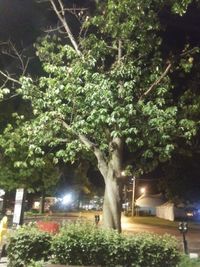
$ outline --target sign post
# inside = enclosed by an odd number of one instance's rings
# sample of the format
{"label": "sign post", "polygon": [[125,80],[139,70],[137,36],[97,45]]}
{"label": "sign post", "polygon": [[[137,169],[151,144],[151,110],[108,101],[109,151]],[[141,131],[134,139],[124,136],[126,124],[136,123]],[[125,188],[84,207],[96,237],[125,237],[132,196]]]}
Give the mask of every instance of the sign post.
{"label": "sign post", "polygon": [[17,189],[16,192],[15,202],[14,211],[13,220],[13,224],[17,225],[21,225],[23,224],[24,216],[24,211],[25,197],[26,193],[25,195],[25,189],[21,188],[19,189]]}

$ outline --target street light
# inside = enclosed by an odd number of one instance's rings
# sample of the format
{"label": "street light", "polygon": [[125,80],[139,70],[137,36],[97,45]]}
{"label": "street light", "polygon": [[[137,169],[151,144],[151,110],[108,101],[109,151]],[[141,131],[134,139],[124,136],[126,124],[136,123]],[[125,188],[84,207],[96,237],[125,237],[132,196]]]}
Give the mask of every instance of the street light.
{"label": "street light", "polygon": [[144,187],[143,186],[140,190],[140,191],[143,195],[146,191],[146,188]]}
{"label": "street light", "polygon": [[72,202],[72,196],[69,192],[69,194],[67,194],[63,197],[62,202],[62,204],[67,205],[71,202]]}

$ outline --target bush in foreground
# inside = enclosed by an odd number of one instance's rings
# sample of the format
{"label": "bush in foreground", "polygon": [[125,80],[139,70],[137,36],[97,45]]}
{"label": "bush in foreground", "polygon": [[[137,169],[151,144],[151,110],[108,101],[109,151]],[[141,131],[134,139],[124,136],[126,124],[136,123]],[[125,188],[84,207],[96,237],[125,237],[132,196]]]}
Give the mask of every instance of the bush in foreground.
{"label": "bush in foreground", "polygon": [[47,260],[52,253],[51,250],[51,243],[52,237],[48,233],[40,231],[36,227],[32,225],[33,226],[24,226],[15,231],[11,234],[7,251],[9,263],[8,267],[21,267],[28,266],[28,265],[32,260],[37,261],[43,260]]}
{"label": "bush in foreground", "polygon": [[135,235],[131,237],[129,236],[121,235],[112,230],[98,229],[94,226],[85,224],[69,224],[64,226],[60,229],[60,233],[53,238],[52,245],[52,249],[55,263],[77,265],[97,265],[113,267],[119,266],[128,267],[176,267],[180,259],[180,253],[178,252],[176,240],[169,236],[160,236],[149,234]]}
{"label": "bush in foreground", "polygon": [[40,231],[34,226],[25,226],[15,231],[11,236],[7,252],[8,252],[9,264],[10,267],[16,267],[41,266],[41,262],[46,261],[51,258],[54,262],[59,264],[82,265],[97,265],[111,267],[121,266],[126,267],[173,267],[178,266],[180,259],[180,254],[178,251],[176,241],[170,236],[160,236],[149,234],[143,234],[131,236],[121,235],[114,231],[97,228],[93,225],[76,223],[77,224],[67,224],[62,226],[59,233],[53,237],[47,233]]}

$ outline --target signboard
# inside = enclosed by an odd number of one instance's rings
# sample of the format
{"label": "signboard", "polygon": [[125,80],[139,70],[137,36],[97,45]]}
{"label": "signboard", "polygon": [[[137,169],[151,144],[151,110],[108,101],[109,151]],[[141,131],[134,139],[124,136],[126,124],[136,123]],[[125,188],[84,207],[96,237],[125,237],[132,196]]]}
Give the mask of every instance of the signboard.
{"label": "signboard", "polygon": [[21,224],[22,222],[23,215],[24,193],[25,193],[23,188],[21,188],[16,190],[15,205],[14,209],[13,222],[15,224]]}

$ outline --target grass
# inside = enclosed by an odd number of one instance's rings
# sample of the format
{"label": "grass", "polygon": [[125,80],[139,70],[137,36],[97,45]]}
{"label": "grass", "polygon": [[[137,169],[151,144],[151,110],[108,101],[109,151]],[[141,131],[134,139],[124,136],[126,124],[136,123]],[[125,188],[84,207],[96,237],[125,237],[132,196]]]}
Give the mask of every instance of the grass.
{"label": "grass", "polygon": [[[139,224],[146,224],[154,226],[165,227],[170,227],[177,228],[178,226],[179,221],[171,221],[155,217],[151,216],[146,216],[148,217],[142,216],[135,216],[137,217],[130,218],[130,222],[136,223]],[[200,229],[200,223],[198,222],[194,222],[190,221],[192,222],[188,222],[189,228],[192,229]]]}
{"label": "grass", "polygon": [[142,216],[137,217],[139,216],[136,217],[136,216],[132,218],[130,218],[130,222],[132,221],[133,223],[142,224],[146,224],[156,226],[172,227],[176,227],[177,229],[178,223],[179,222],[170,221],[163,219],[151,216],[146,216],[148,217]]}

